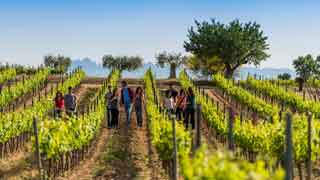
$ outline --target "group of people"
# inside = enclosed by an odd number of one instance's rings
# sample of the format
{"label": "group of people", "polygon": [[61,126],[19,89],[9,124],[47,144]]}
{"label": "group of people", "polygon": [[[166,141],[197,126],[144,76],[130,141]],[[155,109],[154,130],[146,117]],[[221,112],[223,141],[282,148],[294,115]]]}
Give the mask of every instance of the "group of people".
{"label": "group of people", "polygon": [[195,111],[196,105],[195,100],[195,96],[192,88],[190,86],[187,90],[181,89],[179,93],[174,89],[172,85],[170,85],[169,89],[165,92],[165,96],[163,104],[167,112],[174,114],[175,114],[177,119],[179,120],[183,120],[185,127],[188,128],[190,123],[193,130],[195,127]]}
{"label": "group of people", "polygon": [[54,115],[55,118],[61,118],[62,116],[62,112],[65,111],[68,116],[72,116],[76,111],[77,101],[77,97],[73,94],[72,89],[72,87],[68,87],[68,93],[64,95],[63,94],[61,91],[58,91],[54,99],[55,106]]}
{"label": "group of people", "polygon": [[[112,89],[112,87],[108,85],[108,90],[105,96],[107,113],[106,115],[108,128],[117,128],[119,123],[119,110],[122,105],[125,111],[126,117],[126,124],[129,128],[131,124],[131,113],[134,108],[136,114],[136,118],[138,127],[143,127],[143,116],[142,112],[144,99],[143,90],[141,87],[136,87],[135,92],[130,88],[129,88],[126,81],[121,81],[121,89],[116,88]],[[175,115],[178,120],[183,120],[185,127],[188,128],[190,123],[193,130],[195,127],[195,96],[192,88],[190,87],[186,90],[182,89],[178,93],[171,84],[170,87],[165,93],[165,98],[163,99],[163,103],[166,110],[168,112]],[[72,92],[72,87],[68,87],[68,94],[63,95],[61,91],[58,91],[54,100],[55,102],[55,117],[62,117],[62,112],[66,112],[67,115],[72,116],[76,111],[77,102],[77,98]]]}
{"label": "group of people", "polygon": [[122,81],[121,84],[121,89],[119,89],[115,88],[113,91],[111,86],[108,86],[108,91],[105,96],[107,107],[107,124],[108,128],[118,128],[119,110],[120,106],[123,106],[126,114],[126,123],[127,127],[130,127],[131,123],[131,113],[134,106],[134,108],[138,127],[142,127],[143,123],[142,107],[144,99],[143,93],[143,89],[140,87],[136,87],[135,92],[130,88],[129,88],[126,81]]}

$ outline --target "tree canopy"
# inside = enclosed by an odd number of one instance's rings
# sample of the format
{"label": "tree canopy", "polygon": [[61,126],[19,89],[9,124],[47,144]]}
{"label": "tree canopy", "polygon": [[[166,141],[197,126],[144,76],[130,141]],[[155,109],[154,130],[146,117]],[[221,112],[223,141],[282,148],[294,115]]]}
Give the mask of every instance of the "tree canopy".
{"label": "tree canopy", "polygon": [[303,81],[307,81],[310,77],[312,77],[317,70],[317,66],[316,62],[313,57],[309,54],[305,56],[299,56],[298,58],[293,61],[293,65],[295,69],[297,74]]}
{"label": "tree canopy", "polygon": [[103,67],[108,68],[114,70],[114,69],[118,69],[121,71],[125,70],[130,71],[132,71],[142,67],[143,60],[144,59],[138,56],[118,56],[106,55],[102,57]]}
{"label": "tree canopy", "polygon": [[71,59],[70,57],[66,57],[62,55],[52,56],[54,55],[46,55],[48,56],[44,56],[44,63],[46,67],[50,67],[54,69],[56,73],[63,73],[67,72],[68,69],[71,64]]}
{"label": "tree canopy", "polygon": [[291,79],[291,75],[288,73],[282,73],[284,74],[279,74],[278,77],[278,79],[283,80],[290,80]]}
{"label": "tree canopy", "polygon": [[[211,72],[215,72],[210,69],[220,69],[212,66],[222,66],[224,72],[227,77],[231,77],[236,69],[245,64],[259,65],[261,61],[262,61],[269,57],[266,51],[270,48],[267,42],[267,38],[261,29],[261,26],[255,22],[242,23],[238,20],[234,20],[228,24],[224,24],[212,19],[210,23],[205,21],[201,22],[195,21],[195,28],[193,25],[188,31],[188,41],[184,41],[184,47],[188,53],[189,52],[196,56],[198,60],[198,66],[205,71],[208,70],[209,76]],[[211,63],[213,59],[215,63]]]}
{"label": "tree canopy", "polygon": [[194,55],[190,55],[192,56],[188,56],[188,58],[185,64],[188,68],[196,74],[201,75],[201,77],[207,77],[210,75],[225,71],[224,70],[224,66],[221,62],[220,58],[216,56],[209,58],[205,61],[200,61],[198,57]]}
{"label": "tree canopy", "polygon": [[156,55],[156,59],[158,64],[163,68],[164,66],[169,65],[170,67],[170,77],[168,78],[176,78],[176,68],[180,67],[182,65],[186,62],[187,57],[182,55],[181,53],[174,53],[176,52],[169,53],[165,51],[162,52]]}
{"label": "tree canopy", "polygon": [[319,70],[320,66],[318,61],[313,58],[312,55],[309,54],[305,56],[300,56],[296,59],[293,61],[293,65],[298,76],[297,80],[299,84],[299,90],[302,91],[303,89],[303,85],[306,81],[312,77],[318,78],[317,77],[318,74],[319,76]]}

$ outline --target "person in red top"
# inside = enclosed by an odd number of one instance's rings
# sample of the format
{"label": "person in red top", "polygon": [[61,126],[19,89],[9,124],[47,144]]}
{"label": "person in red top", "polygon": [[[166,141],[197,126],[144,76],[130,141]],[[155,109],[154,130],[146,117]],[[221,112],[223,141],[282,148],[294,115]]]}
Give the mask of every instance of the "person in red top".
{"label": "person in red top", "polygon": [[187,96],[186,95],[184,89],[181,89],[179,95],[177,96],[176,109],[176,117],[178,120],[182,120],[184,118],[186,105]]}
{"label": "person in red top", "polygon": [[54,100],[55,102],[55,115],[54,113],[55,118],[59,117],[60,119],[62,116],[62,112],[64,108],[64,99],[63,95],[61,91],[58,91],[56,94],[56,96]]}

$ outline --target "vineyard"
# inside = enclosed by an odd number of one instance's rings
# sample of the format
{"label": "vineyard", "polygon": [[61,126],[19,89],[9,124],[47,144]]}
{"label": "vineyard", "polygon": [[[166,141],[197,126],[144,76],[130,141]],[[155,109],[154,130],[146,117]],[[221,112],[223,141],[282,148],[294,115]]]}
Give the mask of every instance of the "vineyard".
{"label": "vineyard", "polygon": [[[257,179],[262,180],[283,179],[288,172],[296,178],[303,179],[307,177],[318,178],[320,135],[319,110],[317,102],[306,98],[294,91],[295,83],[280,81],[258,80],[250,77],[246,80],[230,80],[218,74],[212,76],[212,80],[204,85],[193,79],[183,70],[175,81],[157,80],[150,68],[141,79],[128,80],[130,88],[142,87],[144,91],[143,117],[144,121],[142,128],[133,127],[128,129],[125,123],[125,112],[121,108],[119,127],[115,129],[107,128],[106,119],[107,108],[105,96],[110,86],[113,92],[118,88],[121,80],[121,73],[118,69],[113,71],[103,79],[91,81],[80,67],[65,75],[53,76],[49,68],[40,68],[31,75],[16,80],[9,85],[8,81],[16,76],[14,67],[2,71],[1,80],[4,86],[1,92],[0,147],[0,179],[77,179],[81,176],[85,179],[230,179]],[[188,128],[163,106],[164,94],[169,84],[175,84],[176,90],[192,88],[196,99],[196,126],[194,130]],[[67,93],[68,87],[72,87],[78,99],[78,112],[71,116],[55,117],[53,99],[57,92]],[[136,126],[136,112],[133,112],[133,126]],[[13,108],[8,108],[11,103],[17,105]]]}

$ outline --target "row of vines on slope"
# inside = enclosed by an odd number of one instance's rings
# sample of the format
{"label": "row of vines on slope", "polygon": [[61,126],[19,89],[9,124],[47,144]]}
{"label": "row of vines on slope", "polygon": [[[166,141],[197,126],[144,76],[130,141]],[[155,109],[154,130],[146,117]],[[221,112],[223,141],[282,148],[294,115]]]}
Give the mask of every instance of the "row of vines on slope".
{"label": "row of vines on slope", "polygon": [[[35,117],[42,119],[54,106],[52,101],[54,97],[50,96],[46,97],[38,100],[31,106],[27,108],[20,112],[12,112],[1,114],[0,123],[0,154],[2,158],[4,155],[14,151],[26,141],[27,141],[29,136],[32,131],[32,122]],[[81,81],[85,75],[85,74],[81,69],[77,69],[70,77],[70,78],[65,81],[56,89],[53,92],[61,91],[66,93],[69,86],[73,87],[78,85]]]}
{"label": "row of vines on slope", "polygon": [[[235,144],[241,148],[241,149],[262,155],[266,155],[270,158],[275,158],[279,160],[283,160],[285,133],[285,121],[270,123],[261,123],[254,125],[248,121],[240,121],[240,117],[235,117],[233,127],[234,131],[233,133]],[[210,101],[198,91],[189,79],[185,72],[181,72],[179,77],[181,85],[184,87],[192,87],[196,93],[197,102],[202,105],[202,113],[209,126],[214,129],[217,134],[227,138],[228,132],[228,124],[227,120],[223,118],[222,112]],[[305,115],[294,114],[293,119],[293,135],[294,157],[295,163],[303,163],[307,161],[308,148],[307,143],[307,119]],[[318,154],[319,156],[319,150],[320,140],[319,142],[320,124],[318,121],[312,121],[312,160],[315,161]]]}
{"label": "row of vines on slope", "polygon": [[2,107],[6,105],[13,100],[18,97],[31,91],[35,88],[44,83],[49,75],[50,74],[50,70],[46,68],[42,69],[41,69],[34,75],[27,80],[25,81],[21,81],[11,87],[6,87],[3,89],[2,90],[0,96],[0,107]]}
{"label": "row of vines on slope", "polygon": [[89,152],[89,149],[92,145],[93,141],[97,136],[101,127],[105,112],[105,102],[104,95],[106,92],[108,84],[115,88],[116,88],[120,77],[120,71],[113,71],[96,94],[93,101],[88,104],[89,111],[79,116],[66,117],[59,120],[56,120],[46,117],[39,123],[39,149],[45,165],[45,174],[50,177],[55,176],[68,169],[76,165],[82,158],[83,160],[85,154]]}
{"label": "row of vines on slope", "polygon": [[[279,86],[292,87],[297,87],[298,85],[297,81],[295,80],[284,80],[278,79],[274,80],[273,79],[269,80],[261,80],[263,81],[267,81],[273,83],[271,84],[275,84]],[[310,79],[306,82],[307,87],[308,86],[314,88],[320,88],[320,80],[314,78],[312,78]]]}
{"label": "row of vines on slope", "polygon": [[300,112],[310,112],[314,113],[317,117],[320,115],[320,104],[312,101],[305,100],[299,95],[298,95],[294,92],[289,90],[285,90],[284,88],[278,86],[267,81],[262,81],[256,80],[251,77],[250,77],[245,81],[241,81],[242,86],[246,87],[250,89],[258,92],[270,97],[276,100],[282,104],[293,108],[299,111]]}
{"label": "row of vines on slope", "polygon": [[[198,150],[193,157],[190,157],[191,139],[191,134],[182,126],[184,125],[178,123],[176,126],[176,135],[178,151],[179,163],[182,177],[187,180],[192,179],[208,179],[212,178],[219,179],[258,179],[262,180],[273,179],[283,179],[283,170],[276,170],[275,172],[271,172],[265,169],[265,164],[261,161],[257,161],[256,163],[252,163],[242,160],[236,160],[233,156],[226,153],[216,152],[218,153],[208,154],[205,144]],[[172,140],[173,136],[171,122],[167,116],[163,116],[159,111],[159,107],[155,101],[154,89],[156,89],[151,70],[148,70],[144,78],[147,103],[146,108],[151,135],[152,143],[156,148],[161,160],[168,161],[172,160],[173,144]],[[227,173],[231,170],[232,168],[232,173]]]}
{"label": "row of vines on slope", "polygon": [[2,84],[9,80],[14,78],[16,76],[16,72],[15,68],[8,68],[0,72],[0,84]]}
{"label": "row of vines on slope", "polygon": [[268,118],[266,119],[271,119],[272,121],[279,120],[279,109],[275,106],[273,106],[267,103],[263,100],[253,95],[249,92],[241,87],[235,86],[233,82],[229,80],[224,78],[222,75],[218,74],[214,75],[212,79],[214,83],[214,85],[233,98],[240,103],[248,107],[263,117]]}

